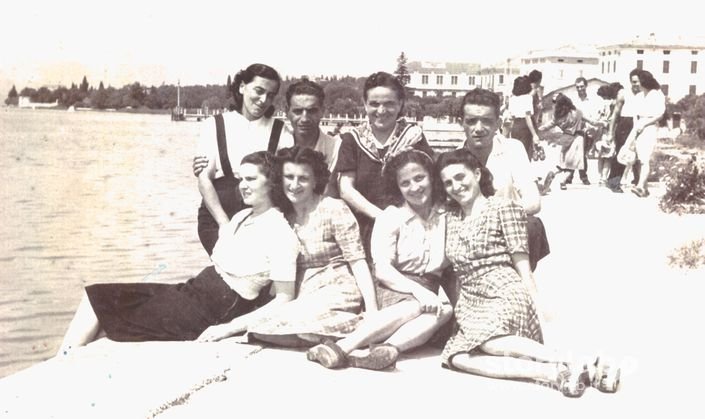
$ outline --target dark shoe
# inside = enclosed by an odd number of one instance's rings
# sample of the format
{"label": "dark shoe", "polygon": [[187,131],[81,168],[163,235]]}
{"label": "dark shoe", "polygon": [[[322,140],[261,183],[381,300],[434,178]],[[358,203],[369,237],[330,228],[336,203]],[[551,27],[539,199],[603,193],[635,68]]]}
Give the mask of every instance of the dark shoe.
{"label": "dark shoe", "polygon": [[610,190],[615,193],[624,193],[624,191],[621,187],[620,185],[617,185],[613,187],[609,187]]}
{"label": "dark shoe", "polygon": [[591,185],[591,184],[588,178],[581,178],[581,183],[582,181],[583,185]]}
{"label": "dark shoe", "polygon": [[573,180],[573,176],[572,174],[570,175],[565,179],[564,183],[567,184],[572,184]]}
{"label": "dark shoe", "polygon": [[567,183],[564,182],[560,183],[560,189],[562,190],[566,190],[567,188],[566,184]]}
{"label": "dark shoe", "polygon": [[632,189],[632,193],[633,193],[639,197],[644,198],[648,196],[650,194],[642,188],[636,187]]}
{"label": "dark shoe", "polygon": [[574,398],[581,397],[587,388],[591,386],[591,382],[587,366],[583,367],[582,371],[573,371],[566,365],[563,370],[559,372],[556,384],[557,388],[564,396]]}
{"label": "dark shoe", "polygon": [[309,361],[317,362],[327,368],[332,369],[344,367],[347,365],[347,356],[343,350],[334,342],[330,340],[326,340],[321,344],[315,346],[309,349],[306,354]]}
{"label": "dark shoe", "polygon": [[370,345],[370,350],[368,354],[360,357],[351,355],[348,356],[348,365],[351,367],[361,368],[373,370],[381,370],[395,366],[400,351],[394,346],[389,344],[374,345]]}
{"label": "dark shoe", "polygon": [[550,191],[550,186],[555,177],[555,173],[553,171],[549,171],[544,181],[543,186],[543,192],[546,193]]}

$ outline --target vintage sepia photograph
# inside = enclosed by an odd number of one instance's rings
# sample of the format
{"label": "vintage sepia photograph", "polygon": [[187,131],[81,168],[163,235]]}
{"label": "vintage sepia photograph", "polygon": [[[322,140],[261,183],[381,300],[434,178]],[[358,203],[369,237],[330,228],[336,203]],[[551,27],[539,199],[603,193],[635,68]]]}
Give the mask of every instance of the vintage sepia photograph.
{"label": "vintage sepia photograph", "polygon": [[315,418],[450,417],[573,417],[698,416],[703,345],[698,326],[705,312],[705,138],[705,30],[697,5],[684,1],[493,2],[271,1],[115,2],[9,0],[0,23],[0,159],[5,176],[0,195],[0,418],[150,418],[311,417]]}

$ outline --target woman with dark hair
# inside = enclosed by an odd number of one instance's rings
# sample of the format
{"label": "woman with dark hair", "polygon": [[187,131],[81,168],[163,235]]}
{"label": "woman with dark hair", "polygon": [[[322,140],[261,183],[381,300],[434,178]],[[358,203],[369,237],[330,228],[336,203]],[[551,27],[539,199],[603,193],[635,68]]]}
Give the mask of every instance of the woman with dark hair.
{"label": "woman with dark hair", "polygon": [[[610,175],[611,165],[611,161],[615,154],[615,144],[609,132],[606,128],[601,128],[598,135],[599,140],[595,141],[589,153],[589,157],[597,159],[598,165],[598,172],[600,176],[599,186],[606,186]],[[603,109],[599,112],[599,120],[608,126],[614,116],[615,103],[619,90],[623,88],[619,82],[601,86],[597,89],[597,95],[603,99],[604,103]]]}
{"label": "woman with dark hair", "polygon": [[[309,359],[320,363],[327,368],[336,368],[348,366],[372,369],[383,369],[394,365],[400,353],[425,344],[441,326],[450,319],[452,312],[450,304],[438,296],[442,272],[446,265],[444,254],[445,230],[445,215],[438,198],[439,190],[435,180],[432,158],[423,152],[410,149],[391,156],[383,168],[383,183],[393,202],[375,221],[371,242],[374,271],[377,282],[376,291],[379,310],[374,316],[366,316],[352,333],[337,342],[328,341],[311,349],[308,354]],[[367,353],[352,355],[353,350],[369,346]]]}
{"label": "woman with dark hair", "polygon": [[339,175],[339,186],[340,196],[351,208],[358,219],[365,249],[369,258],[369,243],[373,222],[387,205],[384,188],[380,178],[383,165],[389,156],[407,148],[419,149],[433,156],[433,152],[426,140],[420,127],[407,122],[401,117],[406,96],[404,87],[393,75],[383,72],[378,72],[369,76],[364,83],[363,96],[367,118],[366,122],[341,135],[342,141],[335,170]]}
{"label": "woman with dark hair", "polygon": [[[665,95],[661,92],[660,85],[649,71],[642,71],[637,74],[642,91],[640,99],[637,103],[636,116],[632,132],[623,145],[632,149],[636,152],[636,157],[641,163],[640,177],[632,191],[636,195],[643,198],[649,195],[646,184],[650,173],[650,161],[657,139],[657,124],[662,118],[665,111]],[[628,175],[634,162],[626,162],[622,183],[626,183]]]}
{"label": "woman with dark hair", "polygon": [[[184,340],[215,341],[243,332],[256,319],[293,298],[296,262],[299,248],[296,238],[279,208],[285,201],[274,165],[274,157],[267,152],[262,151],[244,156],[238,170],[242,178],[238,186],[243,202],[250,207],[240,211],[221,230],[221,236],[213,249],[212,264],[186,283],[172,284],[148,283],[106,283],[87,286],[84,297],[70,325],[59,351],[59,355],[95,340],[102,329],[109,339],[117,341]],[[255,310],[254,301],[272,282],[277,296],[267,304]]]}
{"label": "woman with dark hair", "polygon": [[294,145],[291,134],[282,131],[283,123],[271,117],[274,113],[273,100],[280,88],[281,78],[275,69],[263,64],[254,64],[238,72],[231,86],[235,104],[235,111],[215,115],[202,123],[197,155],[194,159],[194,173],[198,178],[198,186],[203,199],[198,212],[198,234],[204,248],[210,256],[219,235],[218,230],[229,222],[231,217],[245,206],[236,191],[240,177],[236,170],[238,162],[246,155],[255,151],[266,150],[273,153],[280,148]]}
{"label": "woman with dark hair", "polygon": [[326,339],[339,338],[352,331],[359,320],[363,302],[369,314],[377,309],[373,282],[361,243],[357,222],[346,204],[339,199],[323,196],[330,174],[323,154],[306,147],[295,146],[280,150],[277,155],[285,195],[291,207],[286,216],[293,228],[301,248],[301,253],[297,262],[296,299],[285,305],[281,309],[249,328],[249,332],[254,338],[283,346],[312,346]]}
{"label": "woman with dark hair", "polygon": [[[560,128],[565,135],[561,141],[561,149],[557,166],[561,172],[565,173],[565,177],[560,184],[560,190],[566,190],[567,178],[576,170],[584,170],[584,155],[586,130],[586,122],[596,126],[603,126],[603,122],[588,120],[579,109],[577,110],[571,99],[564,95],[559,93],[554,99],[554,111],[552,120],[540,127],[539,130],[544,130],[556,127]],[[545,184],[544,189],[550,188],[550,184]]]}
{"label": "woman with dark hair", "polygon": [[534,124],[533,117],[534,110],[531,81],[527,75],[515,78],[511,95],[508,100],[508,110],[509,114],[512,119],[512,124],[509,137],[519,140],[524,146],[528,157],[531,159],[534,144],[538,144],[540,140]]}
{"label": "woman with dark hair", "polygon": [[[587,366],[578,365],[545,346],[538,314],[535,283],[529,266],[526,221],[526,214],[520,206],[508,200],[493,196],[492,176],[473,154],[466,150],[461,149],[441,154],[435,166],[449,201],[445,251],[460,284],[460,294],[454,310],[457,327],[442,352],[443,366],[469,373],[495,378],[532,380],[556,388],[568,397],[579,397],[592,382]],[[608,368],[597,360],[594,385],[603,391],[615,392],[619,381],[619,369],[614,369],[608,374]]]}

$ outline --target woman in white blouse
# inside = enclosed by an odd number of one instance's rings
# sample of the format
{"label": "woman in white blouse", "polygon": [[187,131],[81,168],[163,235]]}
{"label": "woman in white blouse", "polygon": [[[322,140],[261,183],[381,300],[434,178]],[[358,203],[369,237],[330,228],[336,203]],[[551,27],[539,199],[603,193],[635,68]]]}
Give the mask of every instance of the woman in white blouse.
{"label": "woman in white blouse", "polygon": [[[449,302],[438,295],[442,272],[447,265],[444,254],[445,240],[445,216],[442,207],[437,201],[432,158],[422,151],[408,149],[391,157],[384,166],[382,179],[390,196],[396,197],[397,205],[386,207],[375,221],[371,241],[371,250],[377,282],[376,289],[379,312],[366,315],[355,331],[337,342],[327,341],[310,349],[307,355],[310,360],[318,362],[329,369],[347,366],[372,369],[384,369],[394,365],[400,352],[406,351],[426,343],[441,326],[450,319],[453,312]],[[369,346],[369,350],[360,355],[352,354],[353,350]]]}
{"label": "woman in white blouse", "polygon": [[[86,287],[84,297],[71,323],[58,353],[62,355],[97,338],[103,332],[109,339],[117,341],[184,340],[216,341],[245,331],[249,325],[280,305],[293,299],[297,257],[299,250],[297,239],[278,207],[286,202],[275,171],[273,155],[262,151],[245,156],[239,168],[241,178],[239,189],[244,203],[251,206],[237,213],[230,222],[221,228],[221,235],[215,246],[211,260],[214,263],[186,282],[177,284],[149,283],[110,283],[96,284]],[[273,284],[276,295],[268,304],[256,309],[255,300],[269,284]]]}
{"label": "woman in white blouse", "polygon": [[508,100],[508,113],[512,119],[510,137],[518,140],[523,144],[529,159],[531,159],[534,144],[538,144],[540,140],[532,115],[534,111],[533,99],[531,82],[528,76],[520,76],[515,79],[513,84],[512,95]]}

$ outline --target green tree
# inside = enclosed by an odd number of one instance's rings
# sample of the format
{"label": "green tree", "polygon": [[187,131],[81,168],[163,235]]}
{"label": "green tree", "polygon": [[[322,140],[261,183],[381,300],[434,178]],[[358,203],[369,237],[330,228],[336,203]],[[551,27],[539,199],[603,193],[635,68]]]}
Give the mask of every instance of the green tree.
{"label": "green tree", "polygon": [[14,84],[9,92],[5,102],[6,105],[17,105],[18,103],[18,93],[17,93],[15,85]]}
{"label": "green tree", "polygon": [[400,55],[397,59],[397,68],[394,73],[401,84],[405,86],[409,83],[410,79],[410,75],[407,66],[408,60],[403,50]]}

